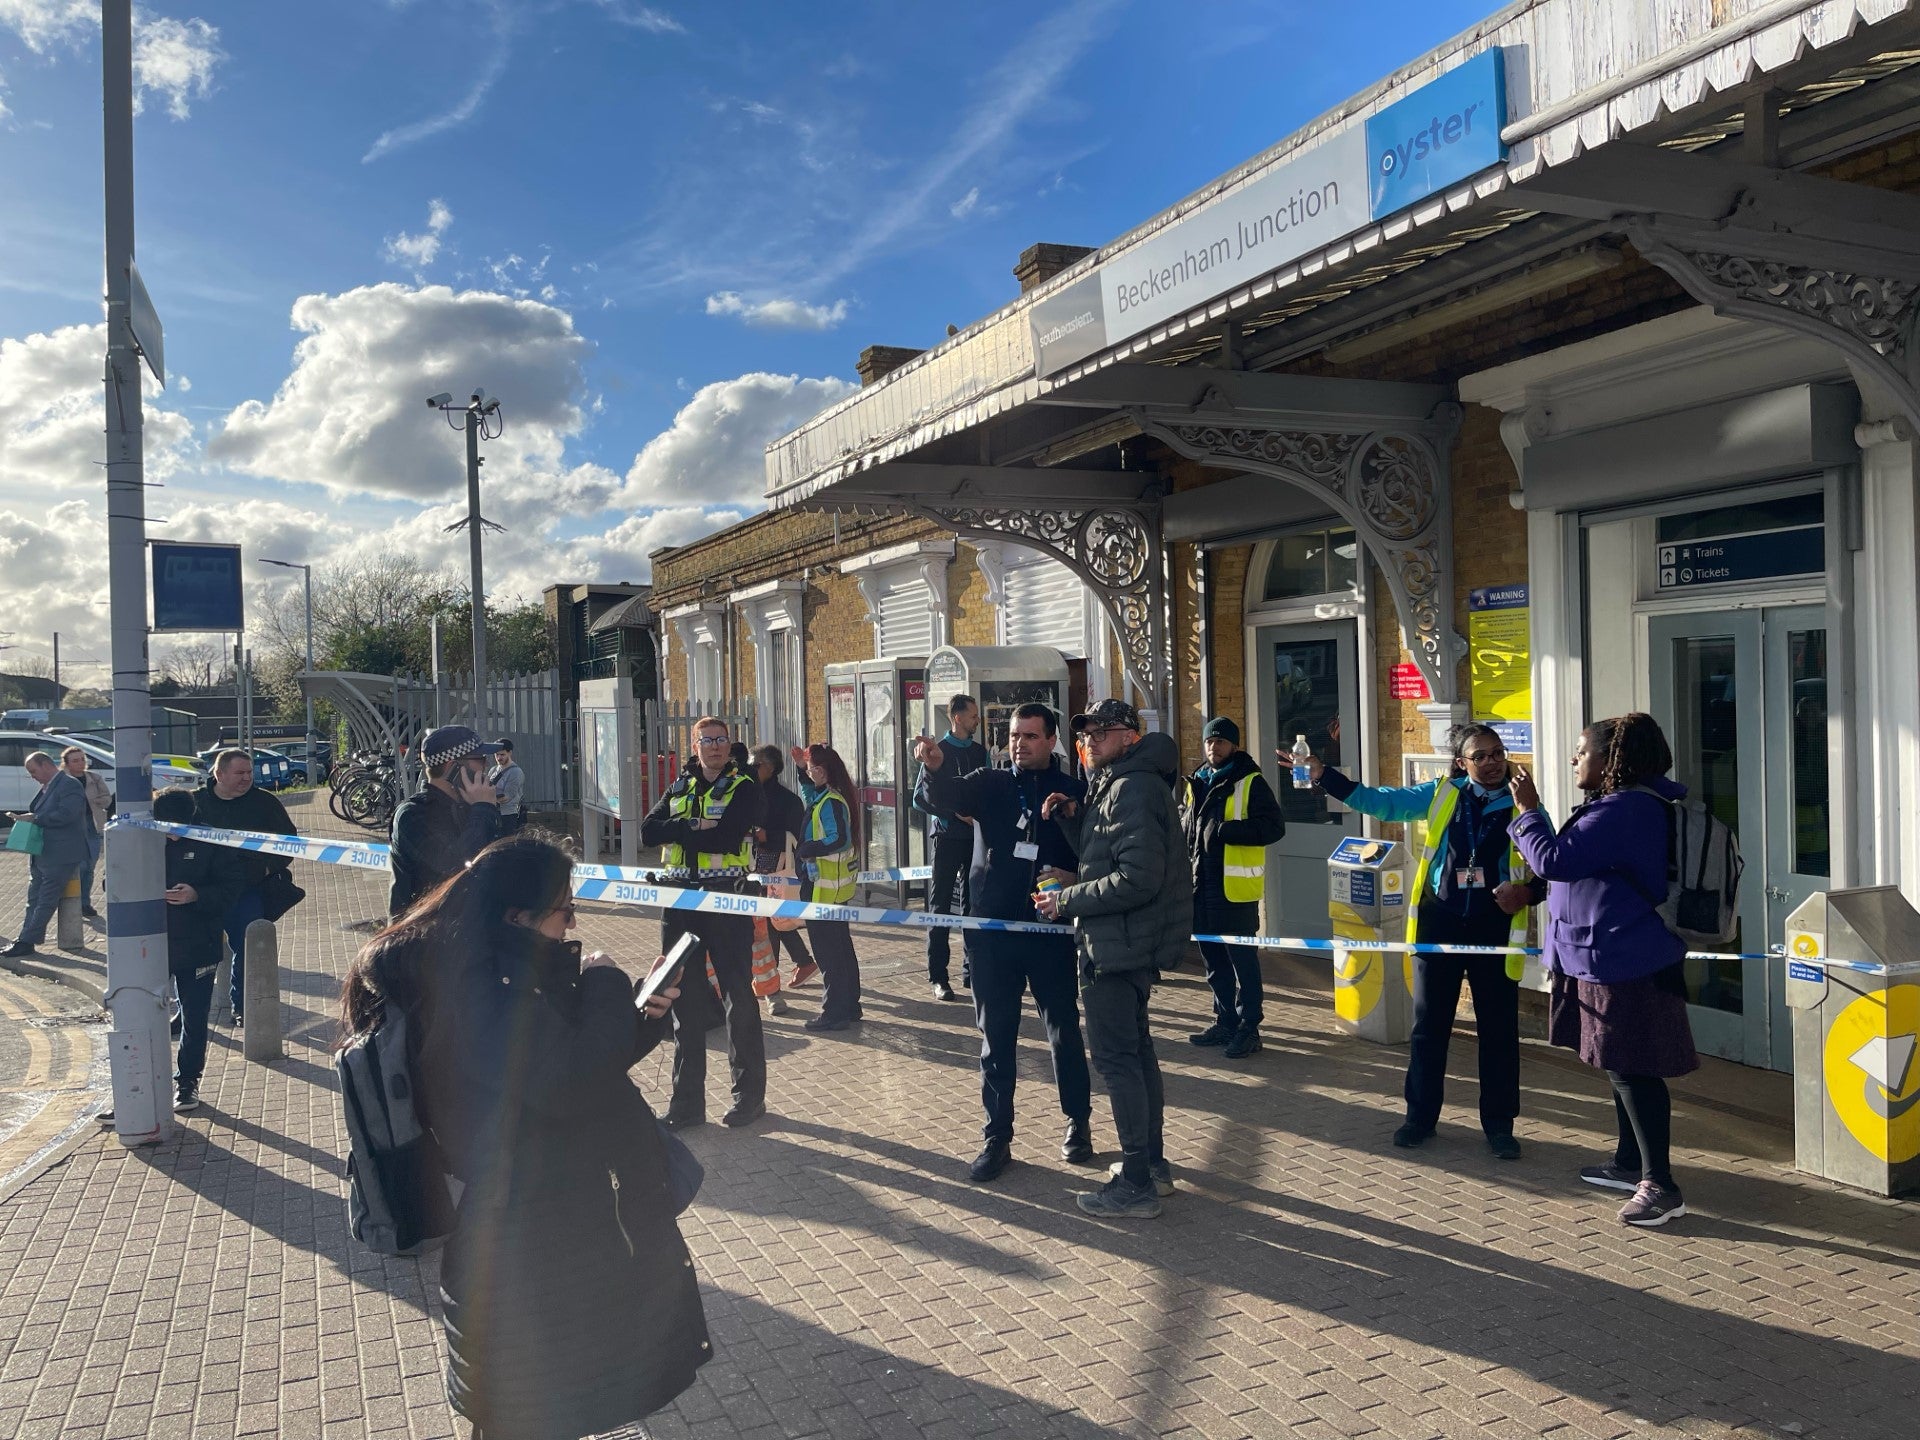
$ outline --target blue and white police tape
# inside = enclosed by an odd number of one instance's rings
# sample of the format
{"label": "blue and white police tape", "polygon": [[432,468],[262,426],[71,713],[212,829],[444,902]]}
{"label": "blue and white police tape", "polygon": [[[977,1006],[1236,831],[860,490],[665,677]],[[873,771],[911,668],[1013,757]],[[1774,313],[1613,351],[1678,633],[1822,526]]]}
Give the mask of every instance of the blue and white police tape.
{"label": "blue and white police tape", "polygon": [[[1072,933],[1069,925],[1008,921],[887,908],[831,905],[658,885],[655,872],[637,867],[575,865],[572,891],[577,898],[652,908],[744,915],[751,918],[835,921],[927,930],[935,928],[1060,935]],[[374,841],[344,842],[122,817],[110,822],[109,827],[140,828],[233,848],[364,869],[389,870],[389,846]],[[1193,941],[1319,953],[1356,950],[1419,954],[1542,954],[1538,947],[1482,946],[1357,939],[1197,934]],[[1824,969],[1878,975],[1920,973],[1920,961],[1881,965],[1816,956],[1794,956],[1793,963]],[[1687,959],[1725,962],[1789,958],[1780,953],[1687,952]],[[912,875],[909,871],[878,873]]]}

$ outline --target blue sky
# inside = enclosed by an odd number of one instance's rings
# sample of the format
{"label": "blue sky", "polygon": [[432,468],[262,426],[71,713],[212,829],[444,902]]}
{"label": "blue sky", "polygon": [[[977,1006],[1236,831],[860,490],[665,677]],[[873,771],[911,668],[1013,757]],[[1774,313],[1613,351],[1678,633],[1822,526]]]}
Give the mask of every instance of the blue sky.
{"label": "blue sky", "polygon": [[[174,538],[241,538],[250,551],[324,560],[374,537],[439,560],[458,542],[440,534],[461,481],[459,442],[419,405],[426,393],[484,385],[503,399],[509,431],[489,452],[487,512],[508,522],[489,579],[528,596],[551,579],[644,579],[646,553],[757,509],[758,452],[766,439],[848,390],[865,344],[928,345],[1013,297],[1012,261],[1033,241],[1097,244],[1116,236],[1487,13],[1481,3],[1078,0],[1062,4],[639,4],[629,0],[331,0],[324,6],[155,0],[139,19],[138,221],[140,266],[166,322],[171,389],[153,397],[153,505]],[[98,419],[100,219],[98,7],[84,0],[0,0],[0,611],[24,648],[56,626],[104,645]]]}

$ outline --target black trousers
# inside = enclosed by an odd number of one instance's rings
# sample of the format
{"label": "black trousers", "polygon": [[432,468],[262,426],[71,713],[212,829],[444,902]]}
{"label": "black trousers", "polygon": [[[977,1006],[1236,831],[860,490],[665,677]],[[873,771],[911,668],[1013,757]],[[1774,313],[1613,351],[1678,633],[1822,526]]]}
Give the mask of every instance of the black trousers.
{"label": "black trousers", "polygon": [[861,1017],[861,977],[849,925],[843,921],[808,921],[808,928],[812,931],[815,953],[820,966],[824,988],[821,1012],[822,1019],[853,1020]]}
{"label": "black trousers", "polygon": [[734,1103],[751,1105],[765,1101],[766,1063],[761,1013],[752,989],[752,917],[668,910],[662,920],[662,951],[670,949],[684,933],[693,932],[704,942],[694,947],[679,983],[680,995],[672,1007],[675,1047],[672,1096],[668,1113],[679,1118],[705,1116],[706,1034],[715,1001],[705,973],[710,959],[722,993]]}
{"label": "black trousers", "polygon": [[[1200,944],[1207,982],[1213,994],[1216,1022],[1239,1029],[1257,1028],[1263,1021],[1263,989],[1259,953],[1255,947],[1204,942]],[[1195,933],[1254,935],[1259,931],[1259,902],[1231,903],[1222,898],[1196,895],[1194,903]]]}
{"label": "black trousers", "polygon": [[1163,1125],[1164,1099],[1162,1079],[1149,1027],[1148,1006],[1156,972],[1142,969],[1102,975],[1082,966],[1081,986],[1090,1056],[1109,1093],[1122,1154],[1123,1175],[1135,1185],[1148,1183],[1151,1164],[1164,1159]]}
{"label": "black trousers", "polygon": [[[1519,1107],[1518,983],[1507,976],[1505,955],[1421,955],[1414,956],[1413,1021],[1405,1094],[1408,1122],[1428,1129],[1436,1125],[1443,1104],[1447,1056],[1463,982],[1471,988],[1478,1029],[1481,1125],[1488,1135],[1511,1133]],[[1506,944],[1509,924],[1502,915],[1497,932],[1484,925],[1476,929],[1447,912],[1423,906],[1416,931],[1420,943]]]}
{"label": "black trousers", "polygon": [[1030,989],[1046,1033],[1061,1111],[1071,1121],[1086,1120],[1091,1113],[1091,1083],[1078,1006],[1075,947],[1072,938],[980,931],[973,956],[973,993],[982,1043],[980,1067],[986,1139],[1010,1140],[1014,1131],[1017,1049],[1025,992]]}
{"label": "black trousers", "polygon": [[[954,826],[942,833],[935,841],[927,909],[930,913],[967,914],[971,903],[970,869],[973,850],[972,826]],[[946,928],[929,929],[927,941],[928,978],[931,983],[950,984],[950,933]],[[972,932],[962,931],[963,969],[970,973],[975,951]]]}

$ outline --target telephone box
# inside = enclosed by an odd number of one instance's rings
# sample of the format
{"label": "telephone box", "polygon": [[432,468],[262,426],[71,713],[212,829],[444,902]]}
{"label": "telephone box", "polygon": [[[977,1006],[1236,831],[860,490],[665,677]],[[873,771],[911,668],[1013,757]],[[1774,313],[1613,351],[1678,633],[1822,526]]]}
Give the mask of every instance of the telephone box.
{"label": "telephone box", "polygon": [[[895,657],[825,666],[830,743],[846,763],[858,793],[847,798],[858,810],[863,846],[859,868],[873,870],[920,866],[927,863],[924,817],[911,810],[912,768],[910,745],[930,724],[926,662],[922,657]],[[888,887],[904,897],[904,881]]]}
{"label": "telephone box", "polygon": [[927,732],[937,738],[947,728],[947,703],[955,693],[971,694],[981,705],[982,725],[976,739],[989,747],[996,765],[1006,762],[1012,713],[1020,704],[1038,701],[1051,707],[1057,715],[1059,731],[1056,749],[1067,756],[1068,728],[1073,701],[1070,665],[1057,650],[1043,646],[949,647],[938,648],[926,661],[925,674],[932,728]]}

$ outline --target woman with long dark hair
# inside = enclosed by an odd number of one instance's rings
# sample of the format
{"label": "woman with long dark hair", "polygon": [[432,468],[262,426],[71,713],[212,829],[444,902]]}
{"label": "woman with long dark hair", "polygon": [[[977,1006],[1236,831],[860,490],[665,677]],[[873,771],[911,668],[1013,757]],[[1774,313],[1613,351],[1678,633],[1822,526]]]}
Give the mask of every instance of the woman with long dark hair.
{"label": "woman with long dark hair", "polygon": [[663,1016],[677,990],[664,990],[640,1013],[633,984],[608,956],[581,957],[579,942],[565,938],[575,921],[568,854],[524,832],[492,844],[370,942],[349,970],[342,1002],[348,1034],[366,1033],[389,1004],[401,1006],[418,1028],[417,1101],[464,1190],[441,1268],[450,1400],[483,1440],[563,1440],[629,1425],[669,1403],[712,1355],[692,1263],[681,1237],[661,1130],[627,1071],[670,1032]]}
{"label": "woman with long dark hair", "polygon": [[1531,775],[1517,769],[1510,786],[1519,815],[1512,827],[1513,839],[1534,871],[1551,883],[1545,952],[1551,975],[1549,1039],[1607,1073],[1614,1092],[1618,1140],[1613,1160],[1580,1171],[1587,1184],[1633,1193],[1618,1215],[1623,1224],[1656,1227],[1687,1213],[1670,1168],[1671,1103],[1666,1081],[1699,1068],[1687,1014],[1683,967],[1685,943],[1668,928],[1655,907],[1667,895],[1669,856],[1668,805],[1687,794],[1669,775],[1674,760],[1667,739],[1651,715],[1632,713],[1593,722],[1582,734],[1572,760],[1576,785],[1590,797],[1556,834],[1541,812]]}
{"label": "woman with long dark hair", "polygon": [[[801,773],[801,797],[807,811],[806,833],[794,849],[807,883],[806,898],[818,903],[845,905],[853,899],[860,847],[857,813],[848,798],[855,791],[843,760],[831,746],[815,744],[792,751]],[[813,1031],[838,1031],[862,1019],[860,975],[849,926],[845,921],[808,921],[825,987],[821,1013],[803,1027]]]}

